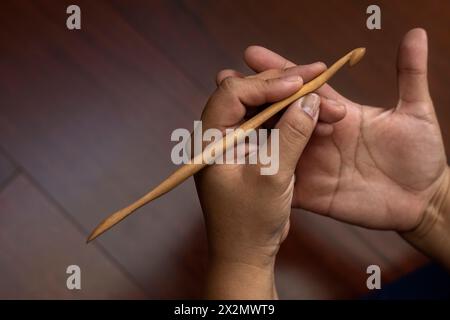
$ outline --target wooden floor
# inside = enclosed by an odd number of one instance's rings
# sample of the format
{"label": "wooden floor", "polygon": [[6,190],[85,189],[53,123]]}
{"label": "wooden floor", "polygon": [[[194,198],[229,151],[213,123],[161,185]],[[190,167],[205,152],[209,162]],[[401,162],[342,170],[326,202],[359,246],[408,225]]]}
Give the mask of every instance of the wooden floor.
{"label": "wooden floor", "polygon": [[[319,60],[329,62],[354,47],[367,46],[368,54],[363,63],[349,72],[341,72],[331,83],[343,93],[359,101],[381,105],[394,105],[396,97],[395,54],[401,36],[411,27],[422,26],[428,30],[430,39],[430,82],[446,145],[450,151],[450,84],[449,1],[377,1],[382,7],[382,31],[370,31],[365,28],[366,9],[373,1],[332,1],[168,0],[100,1],[9,0],[0,2],[0,298],[201,298],[207,260],[204,226],[193,182],[189,181],[169,195],[154,202],[91,245],[84,245],[87,234],[103,217],[138,197],[166,176],[173,168],[170,159],[170,134],[176,127],[192,128],[193,120],[198,118],[208,96],[214,89],[214,74],[222,68],[229,67],[248,72],[241,59],[243,50],[250,44],[263,44],[301,63]],[[427,259],[410,247],[394,233],[365,230],[301,211],[294,211],[292,231],[281,251],[277,266],[277,282],[281,298],[354,298],[366,293],[366,266],[380,264],[384,283],[390,282],[425,263]],[[82,9],[82,31],[66,30],[66,6],[77,3]],[[66,266],[78,264],[82,271],[82,290],[69,292],[66,287]]]}

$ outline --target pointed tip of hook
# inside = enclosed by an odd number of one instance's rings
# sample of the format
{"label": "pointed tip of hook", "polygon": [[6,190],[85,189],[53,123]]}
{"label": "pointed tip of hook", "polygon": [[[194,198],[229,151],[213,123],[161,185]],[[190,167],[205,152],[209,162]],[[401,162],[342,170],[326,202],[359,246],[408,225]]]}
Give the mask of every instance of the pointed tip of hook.
{"label": "pointed tip of hook", "polygon": [[87,239],[86,243],[88,243],[94,240],[101,235],[114,226],[129,215],[129,214],[133,212],[133,210],[131,210],[127,207],[116,212],[108,217],[99,224],[96,227],[91,233]]}
{"label": "pointed tip of hook", "polygon": [[88,244],[96,238],[96,237],[92,232],[91,235],[90,234],[86,241],[86,244]]}
{"label": "pointed tip of hook", "polygon": [[354,49],[351,53],[349,64],[350,66],[354,66],[356,64],[364,57],[366,50],[366,49],[362,47],[360,48]]}
{"label": "pointed tip of hook", "polygon": [[105,227],[104,229],[102,223],[101,225],[97,226],[92,232],[89,236],[86,241],[86,244],[88,244],[95,239],[101,234],[106,231]]}

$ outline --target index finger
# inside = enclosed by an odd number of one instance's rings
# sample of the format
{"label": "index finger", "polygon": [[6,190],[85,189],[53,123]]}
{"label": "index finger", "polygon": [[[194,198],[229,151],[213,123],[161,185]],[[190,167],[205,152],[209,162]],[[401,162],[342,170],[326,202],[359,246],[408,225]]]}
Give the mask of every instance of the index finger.
{"label": "index finger", "polygon": [[[269,69],[284,69],[289,68],[296,65],[296,64],[280,55],[266,48],[259,46],[250,46],[245,50],[244,55],[244,59],[247,65],[253,70],[258,73],[265,71]],[[343,97],[327,84],[325,84],[317,90],[317,93],[329,99],[337,100],[341,100],[346,99]]]}

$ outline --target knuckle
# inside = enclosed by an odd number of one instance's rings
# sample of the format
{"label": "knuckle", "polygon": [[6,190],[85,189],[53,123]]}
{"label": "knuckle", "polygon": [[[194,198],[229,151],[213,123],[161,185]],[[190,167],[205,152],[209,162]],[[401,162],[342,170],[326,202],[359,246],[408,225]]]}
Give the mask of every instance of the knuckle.
{"label": "knuckle", "polygon": [[220,88],[224,91],[232,92],[236,90],[238,80],[236,77],[230,76],[222,80],[220,84]]}
{"label": "knuckle", "polygon": [[216,81],[217,85],[220,85],[221,82],[228,77],[232,76],[234,73],[234,71],[230,69],[224,69],[220,71],[216,74]]}
{"label": "knuckle", "polygon": [[202,113],[202,120],[208,119],[209,121],[214,122],[218,121],[218,119],[225,121],[224,125],[230,125],[226,119],[239,119],[244,117],[246,112],[245,107],[243,107],[238,98],[231,92],[225,91],[221,89],[217,89],[215,93],[210,97]]}
{"label": "knuckle", "polygon": [[223,69],[219,71],[216,76],[218,76],[216,77],[222,76],[226,74],[231,70],[229,69]]}
{"label": "knuckle", "polygon": [[425,76],[427,75],[427,71],[425,67],[419,68],[408,66],[402,66],[399,68],[402,73],[405,74],[412,76]]}
{"label": "knuckle", "polygon": [[263,94],[267,91],[268,85],[268,81],[262,79],[256,78],[252,79],[251,80],[251,85],[255,90],[256,92],[263,93]]}

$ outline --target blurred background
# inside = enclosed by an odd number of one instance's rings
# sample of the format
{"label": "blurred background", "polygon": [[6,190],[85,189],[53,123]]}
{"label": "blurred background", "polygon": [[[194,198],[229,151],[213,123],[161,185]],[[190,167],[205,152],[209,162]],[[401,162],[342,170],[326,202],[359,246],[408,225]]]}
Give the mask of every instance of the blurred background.
{"label": "blurred background", "polygon": [[[450,63],[449,22],[450,2],[446,0],[416,1],[370,1],[178,0],[95,0],[5,0],[0,2],[0,298],[125,298],[200,298],[205,279],[207,251],[202,215],[192,180],[144,208],[90,245],[85,244],[86,237],[100,220],[145,193],[172,172],[170,133],[177,128],[192,128],[214,86],[215,73],[224,68],[233,68],[249,73],[242,60],[243,49],[252,44],[264,45],[299,63],[307,63],[319,60],[329,63],[355,47],[365,46],[368,50],[365,58],[354,70],[345,69],[332,79],[331,84],[344,95],[359,102],[390,107],[396,104],[396,49],[404,33],[418,25],[428,30],[430,50],[429,70],[430,85],[446,146],[450,152]],[[366,294],[367,265],[375,264],[381,266],[383,287],[428,263],[428,259],[412,248],[395,233],[362,229],[298,210],[293,212],[291,233],[282,248],[277,262],[276,277],[280,297],[286,299],[315,299],[358,298]],[[66,7],[75,3],[81,7],[81,31],[69,31],[66,27]],[[382,30],[366,29],[366,7],[378,3],[382,14]],[[66,267],[73,264],[81,266],[81,290],[66,289]]]}

